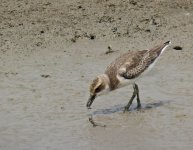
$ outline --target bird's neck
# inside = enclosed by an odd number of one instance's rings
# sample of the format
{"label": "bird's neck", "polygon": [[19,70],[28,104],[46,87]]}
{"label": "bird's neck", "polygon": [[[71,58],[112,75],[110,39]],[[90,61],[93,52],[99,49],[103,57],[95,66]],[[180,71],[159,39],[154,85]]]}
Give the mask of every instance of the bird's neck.
{"label": "bird's neck", "polygon": [[105,86],[105,88],[109,88],[110,86],[110,80],[107,74],[102,74],[98,76],[102,79],[102,80]]}

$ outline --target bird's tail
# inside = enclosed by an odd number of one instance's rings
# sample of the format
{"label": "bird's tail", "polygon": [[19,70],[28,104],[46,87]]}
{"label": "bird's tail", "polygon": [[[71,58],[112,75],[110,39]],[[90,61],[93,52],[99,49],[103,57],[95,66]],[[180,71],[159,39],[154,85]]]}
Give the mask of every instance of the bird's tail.
{"label": "bird's tail", "polygon": [[171,41],[168,41],[164,43],[154,47],[152,49],[151,48],[149,52],[152,53],[156,53],[159,57],[160,54],[164,52],[164,51],[171,43]]}
{"label": "bird's tail", "polygon": [[171,41],[168,41],[163,44],[167,45],[171,44]]}

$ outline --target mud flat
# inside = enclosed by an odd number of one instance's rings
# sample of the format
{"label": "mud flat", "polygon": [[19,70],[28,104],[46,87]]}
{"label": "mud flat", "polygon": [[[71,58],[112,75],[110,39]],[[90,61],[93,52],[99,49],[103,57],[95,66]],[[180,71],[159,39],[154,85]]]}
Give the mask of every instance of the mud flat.
{"label": "mud flat", "polygon": [[[192,1],[172,1],[160,0],[154,1],[148,0],[142,1],[128,1],[118,2],[114,0],[105,1],[101,0],[91,1],[84,0],[78,1],[37,1],[30,2],[21,0],[15,1],[2,1],[0,5],[0,101],[0,149],[7,150],[66,149],[105,149],[109,150],[116,149],[135,149],[139,150],[148,149],[163,149],[172,150],[191,149],[193,145],[193,75],[193,46],[192,42],[193,36],[193,6]],[[171,39],[172,45],[162,56],[152,71],[146,76],[138,81],[142,104],[142,111],[135,110],[136,102],[132,105],[131,112],[123,113],[123,108],[132,93],[132,87],[121,89],[95,100],[91,110],[87,110],[85,105],[88,98],[88,86],[91,79],[104,71],[105,67],[115,58],[128,50],[139,50],[147,48]],[[97,123],[105,124],[107,127],[93,127],[88,120],[90,113]],[[106,54],[109,44],[115,52]],[[181,46],[183,50],[174,50],[173,46]]]}

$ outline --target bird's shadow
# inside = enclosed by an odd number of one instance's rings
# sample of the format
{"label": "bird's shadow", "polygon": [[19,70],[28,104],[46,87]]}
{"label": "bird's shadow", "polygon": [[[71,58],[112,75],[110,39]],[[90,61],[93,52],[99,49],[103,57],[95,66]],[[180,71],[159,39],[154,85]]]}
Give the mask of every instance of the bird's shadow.
{"label": "bird's shadow", "polygon": [[[168,101],[161,101],[152,103],[142,104],[140,109],[137,108],[136,105],[133,104],[128,111],[128,112],[132,113],[133,112],[139,111],[137,112],[144,112],[144,111],[152,109],[163,106],[163,105],[168,104],[172,101],[170,100],[166,100]],[[91,115],[95,115],[110,114],[122,112],[124,111],[125,105],[115,105],[110,108],[104,109],[100,109],[93,112],[92,113]]]}

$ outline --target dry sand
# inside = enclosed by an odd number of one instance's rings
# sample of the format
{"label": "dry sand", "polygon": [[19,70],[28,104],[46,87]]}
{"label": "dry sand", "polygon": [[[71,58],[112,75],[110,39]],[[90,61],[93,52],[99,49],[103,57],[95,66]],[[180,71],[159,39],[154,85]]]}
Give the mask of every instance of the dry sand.
{"label": "dry sand", "polygon": [[[58,0],[54,1],[48,0],[36,0],[32,1],[22,0],[1,0],[0,7],[0,118],[0,150],[54,150],[69,149],[96,150],[101,149],[110,150],[123,149],[142,150],[146,149],[159,150],[188,150],[193,148],[193,96],[193,46],[192,42],[193,36],[193,5],[192,0],[124,0],[120,1],[114,0]],[[135,110],[136,102],[132,105],[131,111],[124,114],[122,110],[132,93],[132,87],[121,89],[110,94],[96,99],[91,110],[87,110],[85,105],[88,97],[88,86],[93,77],[103,72],[106,66],[115,58],[128,50],[139,50],[148,48],[171,39],[173,45],[164,53],[152,71],[145,77],[138,81],[143,109],[139,111]],[[107,125],[107,128],[97,127],[92,127],[88,120],[89,114],[93,115],[95,121]],[[112,45],[114,53],[105,54],[108,45]],[[182,50],[174,50],[172,46],[182,46]]]}

